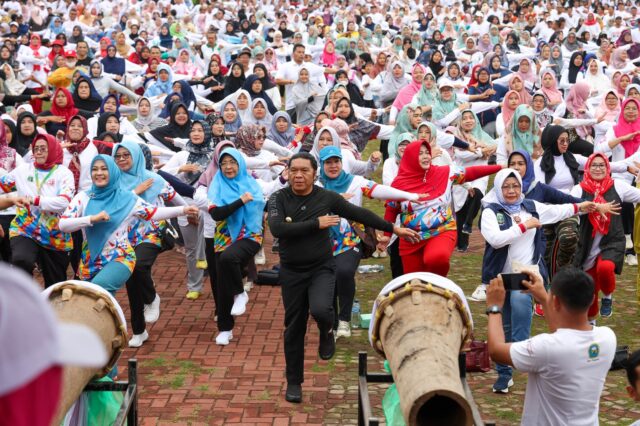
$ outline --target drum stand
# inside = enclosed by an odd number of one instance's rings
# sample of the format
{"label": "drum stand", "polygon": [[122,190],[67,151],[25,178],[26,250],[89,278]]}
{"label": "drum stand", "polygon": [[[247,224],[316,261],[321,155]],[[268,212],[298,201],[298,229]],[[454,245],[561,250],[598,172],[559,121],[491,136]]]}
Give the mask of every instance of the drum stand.
{"label": "drum stand", "polygon": [[[368,386],[369,383],[394,383],[393,375],[386,373],[367,373],[367,351],[360,351],[358,359],[358,426],[379,426],[380,420],[372,415]],[[459,364],[460,376],[467,400],[470,404],[473,416],[474,426],[495,426],[494,422],[483,422],[481,415],[474,400],[466,379],[466,357],[464,353],[459,354]]]}
{"label": "drum stand", "polygon": [[128,381],[106,382],[90,382],[85,386],[84,391],[97,391],[124,392],[124,399],[113,426],[123,426],[126,424],[129,426],[138,426],[137,389],[137,359],[129,359],[128,364]]}

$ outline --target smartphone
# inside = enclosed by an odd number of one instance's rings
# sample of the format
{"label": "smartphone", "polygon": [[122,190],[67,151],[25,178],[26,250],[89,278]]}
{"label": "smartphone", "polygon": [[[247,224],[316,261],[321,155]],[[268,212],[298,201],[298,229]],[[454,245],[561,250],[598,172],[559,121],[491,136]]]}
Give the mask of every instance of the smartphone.
{"label": "smartphone", "polygon": [[521,290],[527,290],[528,288],[523,285],[522,281],[526,280],[529,281],[530,279],[529,275],[524,273],[502,273],[501,276],[503,280],[504,289],[508,291]]}

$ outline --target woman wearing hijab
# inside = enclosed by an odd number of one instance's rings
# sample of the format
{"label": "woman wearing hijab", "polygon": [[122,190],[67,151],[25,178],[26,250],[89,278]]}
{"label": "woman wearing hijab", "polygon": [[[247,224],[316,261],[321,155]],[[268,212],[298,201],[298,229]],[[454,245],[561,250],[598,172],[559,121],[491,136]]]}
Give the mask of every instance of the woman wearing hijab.
{"label": "woman wearing hijab", "polygon": [[63,152],[60,144],[53,135],[37,135],[32,144],[34,162],[24,163],[0,178],[0,188],[4,193],[17,192],[17,196],[13,198],[13,204],[17,207],[15,219],[11,222],[10,233],[10,240],[12,255],[11,263],[31,276],[35,264],[38,263],[43,275],[45,287],[66,280],[66,271],[69,260],[68,253],[72,248],[71,236],[61,231],[59,225],[60,214],[65,210],[75,192],[72,173],[63,165]]}
{"label": "woman wearing hijab", "polygon": [[242,124],[242,122],[238,113],[237,107],[234,101],[230,100],[222,105],[221,110],[221,114],[224,120],[225,124],[225,133],[229,136],[234,136]]}
{"label": "woman wearing hijab", "polygon": [[107,46],[107,56],[103,58],[101,62],[103,67],[103,71],[108,74],[114,75],[117,80],[121,79],[124,75],[126,71],[126,63],[124,58],[120,57],[116,57],[117,50],[114,45]]}
{"label": "woman wearing hijab", "polygon": [[[486,101],[501,102],[503,99],[508,89],[504,86],[499,84],[492,84],[490,72],[487,68],[478,68],[477,75],[476,84],[469,86],[468,93],[470,95],[489,95],[485,99]],[[496,107],[477,114],[484,131],[490,135],[494,135],[496,132],[496,127],[495,123],[497,118],[498,110]]]}
{"label": "woman wearing hijab", "polygon": [[258,253],[263,237],[263,212],[265,204],[263,192],[256,180],[247,173],[245,161],[240,152],[234,148],[228,148],[222,152],[218,165],[219,169],[208,188],[209,212],[216,225],[215,242],[214,246],[216,267],[216,297],[217,319],[219,333],[216,337],[216,345],[227,345],[233,337],[234,317],[244,314],[249,297],[243,288],[242,277],[242,268]]}
{"label": "woman wearing hijab", "polygon": [[271,99],[266,93],[263,88],[262,81],[256,74],[251,74],[244,82],[242,88],[247,91],[250,95],[252,100],[259,98],[263,99],[267,106],[268,110],[271,115],[275,114],[277,110]]}
{"label": "woman wearing hijab", "polygon": [[37,124],[41,125],[44,124],[48,134],[52,135],[56,135],[59,131],[63,133],[66,131],[66,125],[71,117],[80,114],[88,118],[92,116],[94,112],[79,111],[75,106],[71,93],[66,88],[58,88],[54,93],[51,105],[50,111],[44,111],[37,116]]}
{"label": "woman wearing hijab", "polygon": [[395,117],[405,105],[411,102],[413,98],[421,89],[426,69],[418,63],[413,65],[412,74],[412,79],[409,84],[400,89],[392,105],[390,116],[390,121],[395,122]]}
{"label": "woman wearing hijab", "polygon": [[[63,144],[63,165],[69,169],[73,174],[74,186],[77,192],[86,191],[90,189],[92,183],[91,176],[91,164],[92,160],[98,153],[96,146],[92,144],[88,137],[88,128],[86,119],[80,115],[76,115],[69,120]],[[77,276],[82,244],[82,232],[72,234],[74,247],[70,255],[71,264]]]}
{"label": "woman wearing hijab", "polygon": [[614,89],[609,89],[608,91],[604,91],[600,102],[595,111],[595,115],[597,118],[597,122],[592,126],[595,132],[594,141],[594,151],[601,151],[600,144],[607,144],[606,134],[616,123],[621,111],[621,98]]}
{"label": "woman wearing hijab", "polygon": [[181,49],[178,54],[178,57],[176,61],[173,66],[174,73],[186,80],[190,80],[192,79],[201,77],[202,73],[200,69],[194,62],[191,58],[190,53],[188,49]]}
{"label": "woman wearing hijab", "polygon": [[540,144],[540,132],[535,119],[535,115],[530,106],[523,104],[519,104],[516,108],[510,121],[505,131],[504,144],[505,153],[500,153],[499,158],[506,158],[509,154],[515,150],[524,150],[530,153],[535,160],[540,154],[541,149]]}
{"label": "woman wearing hijab", "polygon": [[110,133],[115,137],[115,141],[118,142],[122,141],[124,135],[121,133],[120,122],[116,113],[112,112],[106,112],[98,117],[96,134],[101,135],[105,133]]}
{"label": "woman wearing hijab", "polygon": [[271,127],[267,134],[267,138],[281,146],[286,147],[290,145],[296,137],[296,132],[293,126],[291,119],[287,113],[283,111],[279,111],[274,115]]}
{"label": "woman wearing hijab", "polygon": [[419,233],[421,237],[419,242],[400,241],[399,252],[402,259],[404,273],[420,271],[432,272],[446,277],[450,266],[449,261],[455,245],[456,237],[456,223],[451,207],[452,197],[451,186],[455,183],[460,184],[487,176],[500,170],[502,166],[473,166],[465,169],[454,166],[436,166],[431,164],[431,147],[426,140],[411,142],[406,148],[400,162],[399,171],[391,186],[407,192],[426,194],[418,203],[414,202],[388,202],[386,208],[385,219],[393,224],[399,214],[402,226],[408,227]]}
{"label": "woman wearing hijab", "polygon": [[527,89],[525,82],[521,76],[517,72],[509,76],[508,84],[509,90],[514,90],[520,95],[522,102],[526,104],[530,103],[531,99],[531,95]]}
{"label": "woman wearing hijab", "polygon": [[78,109],[90,112],[94,112],[98,110],[102,104],[103,99],[97,91],[92,81],[88,76],[81,74],[75,84],[75,88],[72,97],[75,105]]}
{"label": "woman wearing hijab", "polygon": [[[148,338],[145,322],[153,323],[158,320],[160,299],[156,293],[151,275],[151,269],[161,249],[161,235],[167,224],[162,220],[138,220],[130,224],[128,237],[135,251],[136,261],[132,274],[126,283],[128,296],[131,309],[131,324],[133,332],[133,336],[129,343],[129,347],[140,347]],[[129,192],[133,191],[145,201],[155,207],[162,207],[169,202],[177,206],[185,206],[185,202],[166,181],[157,174],[146,169],[144,155],[138,143],[126,140],[121,143],[116,144],[113,150],[113,156],[118,167],[122,173],[120,183],[122,189]],[[144,304],[148,305],[146,310]]]}
{"label": "woman wearing hijab", "polygon": [[568,68],[564,69],[561,74],[560,82],[558,87],[564,90],[568,90],[576,83],[578,79],[578,75],[581,69],[583,64],[584,54],[579,51],[572,53],[569,61]]}
{"label": "woman wearing hijab", "polygon": [[[338,302],[334,304],[338,307],[333,329],[337,329],[336,338],[351,336],[350,322],[351,312],[356,289],[355,274],[360,262],[361,257],[359,246],[361,242],[359,233],[364,232],[362,225],[341,219],[339,224],[331,227],[330,232],[334,258],[336,263],[336,290],[334,298]],[[320,151],[320,182],[325,189],[339,193],[352,195],[347,201],[361,208],[363,196],[373,199],[399,201],[418,201],[421,195],[410,193],[379,184],[361,176],[355,176],[345,172],[342,167],[342,154],[340,148],[333,146],[327,146]],[[361,228],[356,232],[355,227]]]}
{"label": "woman wearing hijab", "polygon": [[171,93],[173,89],[173,73],[171,69],[167,64],[162,63],[158,65],[156,73],[156,81],[149,86],[145,91],[144,96],[151,98],[158,97],[163,97],[163,96]]}
{"label": "woman wearing hijab", "polygon": [[264,99],[260,98],[257,98],[252,101],[251,106],[251,115],[248,120],[245,120],[245,124],[257,124],[265,127],[270,127],[272,123],[273,117],[269,112],[267,105]]}
{"label": "woman wearing hijab", "polygon": [[136,261],[135,252],[128,239],[128,226],[132,219],[145,220],[163,220],[186,214],[193,210],[197,212],[197,207],[155,207],[129,191],[124,190],[120,184],[122,174],[111,157],[98,154],[87,167],[91,170],[92,185],[87,189],[78,192],[62,215],[60,221],[60,227],[64,232],[71,233],[81,232],[82,238],[85,242],[82,246],[82,258],[78,273],[79,279],[97,284],[113,294],[124,285],[131,275]]}
{"label": "woman wearing hijab", "polygon": [[130,99],[134,100],[138,99],[138,95],[123,85],[118,83],[110,76],[105,74],[102,63],[98,60],[91,60],[90,69],[90,76],[93,84],[96,90],[101,97],[106,97],[110,92],[115,91],[129,97]]}
{"label": "woman wearing hijab", "polygon": [[322,88],[316,83],[310,81],[310,74],[308,69],[304,67],[300,69],[298,79],[291,91],[296,109],[296,120],[298,125],[307,125],[312,123],[320,111],[322,106],[322,97],[318,95],[322,94]]}
{"label": "woman wearing hijab", "polygon": [[[594,116],[589,110],[587,103],[590,93],[590,87],[588,83],[581,81],[572,86],[565,100],[565,103],[557,108],[554,114],[556,116],[568,119],[589,119]],[[580,154],[586,157],[593,152],[593,143],[589,140],[593,140],[592,129],[591,125],[581,125],[577,127],[568,129],[571,143],[570,148],[571,152]]]}
{"label": "woman wearing hijab", "polygon": [[[173,175],[190,186],[195,187],[201,175],[208,167],[214,153],[211,135],[211,128],[207,122],[199,120],[192,123],[189,140],[182,151],[178,152],[162,167],[162,171]],[[206,260],[203,234],[204,214],[200,214],[193,217],[181,218],[178,221],[185,244],[185,253],[187,264],[187,299],[194,300],[199,298],[202,292],[204,273],[202,269],[198,268],[198,263]]]}
{"label": "woman wearing hijab", "polygon": [[595,319],[598,314],[598,298],[601,290],[603,294],[599,311],[601,317],[608,318],[613,314],[612,295],[615,289],[615,275],[622,272],[625,249],[623,218],[617,214],[620,204],[627,203],[631,204],[640,202],[640,190],[619,179],[613,179],[608,159],[601,153],[594,153],[589,158],[585,166],[584,180],[579,184],[575,186],[571,192],[574,196],[579,197],[612,207],[606,212],[593,212],[580,218],[579,240],[574,261],[574,265],[584,270],[592,276],[595,284],[594,300],[588,312],[589,320],[595,324]]}
{"label": "woman wearing hijab", "polygon": [[189,137],[190,131],[191,121],[189,117],[189,112],[185,105],[181,103],[174,103],[171,109],[171,114],[167,125],[154,129],[144,135],[150,144],[166,148],[174,152],[180,151],[182,142],[186,142]]}
{"label": "woman wearing hijab", "polygon": [[158,117],[149,98],[143,96],[137,101],[136,117],[132,123],[136,130],[141,133],[151,131],[167,124],[167,120]]}
{"label": "woman wearing hijab", "polygon": [[546,97],[548,103],[551,110],[555,110],[555,108],[563,102],[563,96],[562,92],[558,89],[557,84],[557,79],[554,70],[547,69],[542,72],[540,80],[540,89]]}
{"label": "woman wearing hijab", "polygon": [[[512,169],[504,169],[496,174],[493,188],[482,201],[484,209],[481,218],[481,232],[486,242],[482,268],[482,282],[487,283],[502,273],[514,273],[514,263],[539,269],[541,276],[546,279],[546,266],[544,260],[544,241],[543,234],[539,229],[541,224],[547,225],[562,221],[590,208],[591,203],[553,205],[549,205],[525,198],[522,192],[523,181],[519,173]],[[511,342],[523,341],[530,337],[533,303],[533,299],[530,294],[518,291],[509,291],[503,307],[503,325],[506,341]],[[496,364],[498,378],[493,386],[493,392],[506,393],[513,384],[511,367],[503,364]]]}
{"label": "woman wearing hijab", "polygon": [[213,57],[209,63],[207,74],[202,78],[189,81],[189,85],[203,85],[208,93],[205,95],[208,100],[212,102],[220,102],[224,97],[224,92],[225,76],[221,68],[220,62]]}
{"label": "woman wearing hijab", "polygon": [[341,86],[345,88],[350,98],[354,104],[360,106],[364,106],[364,100],[362,95],[361,88],[349,78],[348,72],[343,69],[341,69],[336,72],[335,77],[335,83],[334,88]]}
{"label": "woman wearing hijab", "polygon": [[[477,147],[474,151],[455,149],[453,154],[455,165],[463,168],[468,166],[487,165],[491,157],[495,155],[497,147],[496,141],[484,131],[475,113],[471,109],[463,110],[455,134],[460,138],[473,144]],[[467,180],[465,187],[459,185],[452,187],[452,192],[457,224],[457,251],[465,252],[468,248],[469,236],[473,231],[473,223],[480,209],[480,199],[486,194],[489,178],[485,177],[472,181]]]}
{"label": "woman wearing hijab", "polygon": [[356,175],[369,176],[374,172],[380,163],[381,152],[373,152],[368,161],[361,160],[360,154],[355,147],[349,140],[349,129],[347,124],[343,121],[339,119],[325,119],[322,122],[314,140],[313,146],[309,152],[315,158],[319,159],[319,153],[325,146],[336,146],[341,149],[343,160],[343,169],[348,173]]}
{"label": "woman wearing hijab", "polygon": [[243,87],[243,85],[246,79],[243,67],[238,63],[234,63],[231,67],[230,71],[226,78],[225,83],[224,96],[226,97],[234,93]]}
{"label": "woman wearing hijab", "polygon": [[358,151],[362,152],[370,140],[375,139],[380,131],[380,125],[364,119],[356,117],[356,116],[353,106],[348,98],[341,98],[336,105],[336,117],[346,122],[349,127],[349,140],[357,147]]}
{"label": "woman wearing hijab", "polygon": [[590,97],[592,98],[601,97],[605,91],[610,88],[610,79],[604,73],[604,65],[594,57],[593,57],[586,62],[586,70],[578,75],[578,81],[584,81],[590,86]]}
{"label": "woman wearing hijab", "polygon": [[9,146],[14,149],[15,149],[18,154],[23,157],[28,153],[35,138],[38,135],[37,120],[36,116],[30,112],[25,111],[18,114],[18,116],[15,127],[16,129],[15,134]]}
{"label": "woman wearing hijab", "polygon": [[284,169],[282,160],[273,153],[263,148],[265,143],[266,133],[265,127],[255,124],[242,125],[236,135],[235,143],[238,149],[243,155],[247,164],[247,167],[251,172],[253,176],[267,183],[274,181],[282,173]]}
{"label": "woman wearing hijab", "polygon": [[566,57],[571,55],[575,52],[581,49],[582,45],[578,40],[575,31],[570,31],[562,44],[563,55]]}
{"label": "woman wearing hijab", "polygon": [[378,94],[378,99],[385,107],[393,103],[400,90],[408,84],[409,84],[409,80],[405,76],[404,69],[402,63],[398,61],[394,61],[388,70],[378,76],[381,78],[381,89]]}

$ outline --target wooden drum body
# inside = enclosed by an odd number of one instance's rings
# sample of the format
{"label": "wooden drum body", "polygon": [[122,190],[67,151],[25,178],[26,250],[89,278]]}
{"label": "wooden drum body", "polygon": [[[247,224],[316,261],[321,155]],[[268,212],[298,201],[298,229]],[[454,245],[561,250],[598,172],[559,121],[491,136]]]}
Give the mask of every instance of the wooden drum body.
{"label": "wooden drum body", "polygon": [[79,324],[89,327],[99,338],[103,343],[109,360],[107,364],[100,369],[65,366],[63,377],[63,388],[57,414],[53,424],[58,424],[80,395],[84,388],[91,379],[105,376],[112,370],[123,351],[127,340],[126,323],[122,310],[116,301],[107,291],[92,283],[72,280],[56,284],[45,290],[45,294],[60,321]]}
{"label": "wooden drum body", "polygon": [[435,425],[464,426],[473,424],[473,417],[460,377],[458,356],[466,342],[470,339],[473,326],[469,309],[461,289],[450,280],[432,273],[412,273],[396,278],[385,287],[375,302],[370,331],[370,341],[375,350],[388,359],[400,399],[400,405],[407,425]]}

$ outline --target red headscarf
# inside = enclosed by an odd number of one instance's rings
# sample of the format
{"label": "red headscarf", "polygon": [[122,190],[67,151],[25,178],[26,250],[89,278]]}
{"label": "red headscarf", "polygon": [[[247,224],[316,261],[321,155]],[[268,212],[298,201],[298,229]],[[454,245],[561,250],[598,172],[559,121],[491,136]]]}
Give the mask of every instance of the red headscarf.
{"label": "red headscarf", "polygon": [[470,81],[467,85],[467,89],[465,89],[465,93],[470,88],[477,85],[479,83],[476,76],[478,71],[482,66],[481,64],[477,64],[472,68]]}
{"label": "red headscarf", "polygon": [[[321,57],[321,64],[322,64],[326,66],[333,66],[337,58],[337,55],[335,51],[335,45],[333,41],[332,40],[328,40],[325,44]],[[330,53],[327,50],[327,48],[330,43],[334,48],[334,51]]]}
{"label": "red headscarf", "polygon": [[[64,42],[61,40],[54,40],[51,44],[51,49],[48,55],[48,57],[49,65],[53,66],[56,56],[64,54]],[[61,50],[57,53],[55,53],[54,48],[56,46],[60,46]]]}
{"label": "red headscarf", "polygon": [[421,147],[425,146],[431,155],[431,149],[427,140],[419,140],[410,143],[406,148],[400,162],[398,174],[391,184],[392,187],[409,192],[425,194],[429,195],[420,201],[428,201],[443,195],[447,188],[449,176],[449,166],[438,166],[430,165],[429,169],[425,171],[419,163],[419,152]]}
{"label": "red headscarf", "polygon": [[67,129],[68,129],[70,122],[75,119],[80,120],[83,130],[82,140],[78,141],[71,141],[69,138],[69,132],[66,133],[65,143],[70,144],[67,149],[73,156],[68,167],[73,174],[76,188],[79,188],[80,172],[81,165],[79,155],[90,144],[90,140],[87,138],[88,132],[88,127],[87,120],[83,117],[79,115],[72,116],[67,123]]}
{"label": "red headscarf", "polygon": [[41,170],[49,170],[55,166],[63,163],[63,152],[62,148],[60,144],[54,136],[47,134],[38,134],[34,139],[31,146],[32,153],[37,141],[42,140],[46,141],[48,146],[48,155],[46,160],[44,164],[39,164],[33,163],[37,168]]}
{"label": "red headscarf", "polygon": [[[74,116],[80,112],[75,106],[71,93],[65,88],[58,88],[55,92],[52,100],[50,112],[54,115],[64,117],[66,124]],[[65,107],[61,107],[57,105],[55,99],[59,92],[63,92],[67,99],[67,103]]]}
{"label": "red headscarf", "polygon": [[[637,131],[640,131],[640,118],[639,118],[632,122],[627,122],[624,118],[624,109],[629,102],[634,102],[638,108],[640,113],[640,102],[634,98],[628,98],[623,101],[620,112],[617,124],[613,127],[615,136],[618,137],[624,136]],[[635,153],[640,147],[640,133],[630,140],[622,141],[621,144],[625,151],[625,158],[627,158]]]}
{"label": "red headscarf", "polygon": [[[610,174],[610,165],[608,159],[601,153],[593,153],[588,159],[584,169],[584,177],[580,185],[586,193],[593,194],[595,203],[607,203],[603,196],[615,183]],[[607,235],[611,220],[610,213],[604,217],[598,212],[593,212],[588,215],[589,220],[593,227],[592,238],[598,232],[603,235]],[[596,157],[600,158],[605,161],[606,173],[604,179],[597,181],[592,178],[590,171],[591,164]]]}
{"label": "red headscarf", "polygon": [[112,40],[108,37],[102,37],[100,40],[100,42],[104,41],[107,43],[105,49],[101,49],[100,54],[101,57],[105,58],[107,55],[107,48],[112,44]]}
{"label": "red headscarf", "polygon": [[[229,70],[227,66],[225,66],[222,60],[220,55],[216,53],[214,53],[213,55],[212,53],[210,60],[214,60],[215,59],[218,63],[220,67],[220,74],[223,75],[227,75],[227,74]],[[274,55],[275,57],[275,52]]]}

